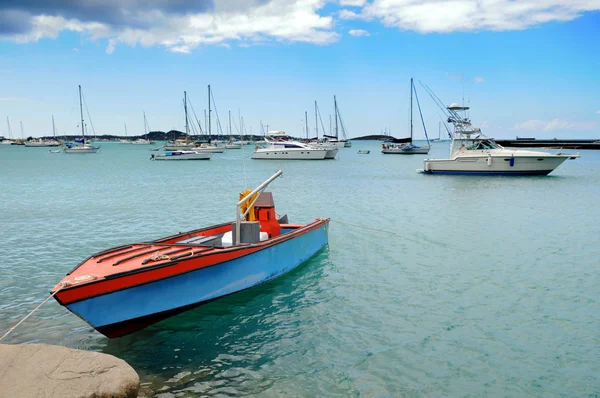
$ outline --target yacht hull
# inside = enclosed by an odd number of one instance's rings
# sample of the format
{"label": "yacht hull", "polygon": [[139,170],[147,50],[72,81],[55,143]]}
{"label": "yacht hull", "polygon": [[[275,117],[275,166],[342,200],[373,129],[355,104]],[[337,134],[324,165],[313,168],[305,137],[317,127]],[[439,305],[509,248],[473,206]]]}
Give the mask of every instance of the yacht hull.
{"label": "yacht hull", "polygon": [[550,173],[567,159],[570,156],[542,156],[536,157],[528,156],[522,157],[516,156],[486,157],[483,156],[479,157],[458,157],[454,159],[425,159],[423,172],[427,174],[451,174],[474,175],[511,175],[515,176],[524,175],[546,175]]}
{"label": "yacht hull", "polygon": [[188,145],[165,145],[164,147],[165,151],[173,151],[190,150],[194,149],[194,145],[192,144]]}
{"label": "yacht hull", "polygon": [[395,148],[390,148],[382,149],[382,153],[385,154],[398,154],[405,155],[424,154],[428,154],[430,150],[430,146],[424,146],[422,147],[417,147]]}
{"label": "yacht hull", "polygon": [[83,148],[79,149],[75,148],[65,148],[64,151],[65,153],[70,154],[80,154],[97,153],[99,149],[100,148]]}
{"label": "yacht hull", "polygon": [[302,151],[296,150],[281,150],[265,148],[265,149],[254,152],[251,159],[264,160],[322,160],[326,158],[327,150],[319,149],[312,150],[308,149],[303,149]]}
{"label": "yacht hull", "polygon": [[170,161],[185,160],[210,160],[212,156],[212,152],[207,152],[189,153],[179,154],[176,152],[170,153],[172,152],[168,152],[163,154],[152,155],[151,159],[158,160],[166,160]]}

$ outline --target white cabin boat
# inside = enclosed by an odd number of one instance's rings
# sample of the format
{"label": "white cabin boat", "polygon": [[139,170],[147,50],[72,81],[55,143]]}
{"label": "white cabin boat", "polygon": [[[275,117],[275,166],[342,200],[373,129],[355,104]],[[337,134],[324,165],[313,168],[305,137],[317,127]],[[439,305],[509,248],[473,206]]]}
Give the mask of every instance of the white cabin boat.
{"label": "white cabin boat", "polygon": [[424,170],[418,170],[426,174],[456,174],[479,175],[546,175],[550,173],[566,160],[578,158],[579,154],[569,154],[559,153],[553,154],[546,152],[526,150],[506,149],[490,138],[484,136],[479,128],[473,127],[469,119],[458,114],[470,108],[453,104],[447,107],[448,122],[454,124],[454,131],[452,139],[449,159],[424,159]]}
{"label": "white cabin boat", "polygon": [[282,141],[280,142],[269,142],[268,146],[264,148],[255,147],[255,151],[252,156],[252,159],[281,160],[324,160],[328,154],[334,158],[338,148],[331,150],[313,147],[299,142],[291,141]]}

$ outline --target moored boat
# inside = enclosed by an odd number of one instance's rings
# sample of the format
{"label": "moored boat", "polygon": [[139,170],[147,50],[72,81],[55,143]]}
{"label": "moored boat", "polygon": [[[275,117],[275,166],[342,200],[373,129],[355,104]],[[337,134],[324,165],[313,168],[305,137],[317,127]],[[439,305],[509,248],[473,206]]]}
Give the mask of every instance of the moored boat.
{"label": "moored boat", "polygon": [[212,156],[213,152],[203,152],[192,150],[182,150],[178,151],[168,151],[164,153],[151,155],[151,160],[210,160]]}
{"label": "moored boat", "polygon": [[255,147],[255,151],[252,155],[252,159],[267,160],[313,160],[334,159],[338,149],[336,148],[327,148],[329,149],[315,147],[295,141],[276,141],[278,142],[267,141],[269,145],[264,148]]}
{"label": "moored boat", "polygon": [[230,222],[174,235],[153,241],[120,246],[94,254],[80,264],[55,286],[52,292],[57,301],[101,333],[111,338],[125,335],[183,311],[230,294],[244,290],[276,278],[293,269],[307,260],[328,244],[328,219],[317,219],[307,224],[290,224],[285,216],[277,218],[272,194],[264,191],[270,182],[281,175],[279,171],[252,191],[248,190],[241,194],[237,207],[236,222]]}
{"label": "moored boat", "polygon": [[382,144],[382,154],[400,154],[404,155],[419,154],[428,154],[431,148],[424,122],[417,96],[417,102],[422,123],[426,139],[427,139],[427,145],[418,146],[413,143],[413,91],[416,97],[416,89],[415,89],[413,80],[411,77],[410,84],[410,137],[406,138],[394,139],[393,141]]}
{"label": "moored boat", "polygon": [[535,175],[546,175],[550,173],[566,160],[578,158],[579,154],[552,153],[537,151],[509,149],[503,147],[490,138],[483,135],[480,128],[473,127],[470,120],[466,117],[459,114],[459,112],[465,112],[470,108],[453,103],[444,110],[448,116],[448,122],[454,125],[449,159],[424,159],[424,169],[418,171],[428,174],[498,175],[510,176]]}
{"label": "moored boat", "polygon": [[100,146],[87,143],[85,139],[85,125],[83,116],[82,105],[82,94],[81,85],[79,85],[80,114],[81,120],[82,138],[79,140],[77,140],[73,143],[63,143],[63,148],[65,153],[70,154],[76,154],[97,153],[100,148]]}

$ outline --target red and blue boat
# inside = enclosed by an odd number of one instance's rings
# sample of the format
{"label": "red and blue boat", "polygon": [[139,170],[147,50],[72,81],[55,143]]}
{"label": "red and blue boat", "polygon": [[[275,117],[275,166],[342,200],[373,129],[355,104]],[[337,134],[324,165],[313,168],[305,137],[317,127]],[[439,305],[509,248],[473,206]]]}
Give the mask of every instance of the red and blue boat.
{"label": "red and blue boat", "polygon": [[82,262],[55,286],[52,291],[56,300],[108,338],[120,337],[207,302],[250,288],[278,277],[302,264],[328,244],[328,219],[319,218],[307,224],[292,224],[287,221],[287,216],[277,218],[272,193],[263,191],[269,183],[282,174],[278,172],[253,191],[248,190],[241,194],[237,207],[236,221],[181,233],[153,241],[120,246],[97,253]]}

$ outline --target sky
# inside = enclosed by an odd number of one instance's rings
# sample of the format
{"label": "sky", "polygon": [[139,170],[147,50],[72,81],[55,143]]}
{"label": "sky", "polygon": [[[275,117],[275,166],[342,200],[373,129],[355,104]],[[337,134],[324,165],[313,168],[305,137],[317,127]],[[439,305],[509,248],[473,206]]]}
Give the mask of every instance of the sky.
{"label": "sky", "polygon": [[[388,131],[395,137],[409,136],[410,81],[413,77],[428,135],[436,138],[442,113],[424,88],[425,84],[447,105],[457,102],[471,107],[469,116],[485,135],[497,138],[534,137],[539,138],[600,138],[600,0],[197,0],[1,0],[0,5],[0,127],[0,135],[9,136],[7,117],[14,137],[23,137],[51,135],[53,115],[58,134],[77,134],[80,127],[78,85],[82,85],[88,133],[124,135],[144,134],[144,111],[151,130],[184,129],[183,91],[204,128],[204,111],[208,106],[207,87],[210,83],[214,95],[212,133],[227,132],[228,110],[232,112],[233,132],[237,134],[242,116],[247,133],[261,134],[262,129],[282,130],[293,136],[305,136],[305,110],[311,137],[315,132],[314,101],[318,103],[324,127],[328,130],[334,94],[349,138]],[[415,138],[424,137],[416,101],[413,116]]]}

